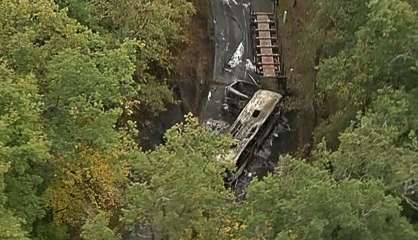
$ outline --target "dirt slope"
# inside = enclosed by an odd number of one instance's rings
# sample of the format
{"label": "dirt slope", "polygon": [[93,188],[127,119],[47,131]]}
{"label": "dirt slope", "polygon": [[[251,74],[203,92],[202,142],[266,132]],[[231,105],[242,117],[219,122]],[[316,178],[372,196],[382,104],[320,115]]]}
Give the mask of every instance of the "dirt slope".
{"label": "dirt slope", "polygon": [[285,24],[281,23],[280,28],[283,44],[283,51],[287,75],[288,75],[288,86],[291,96],[286,108],[290,111],[291,125],[294,132],[292,136],[294,144],[292,147],[297,149],[299,154],[305,155],[309,152],[312,138],[312,132],[315,125],[314,94],[314,85],[315,73],[314,66],[315,54],[314,46],[310,44],[309,37],[308,28],[312,18],[310,10],[311,0],[279,0],[279,13],[283,18],[283,12],[287,10],[287,19]]}

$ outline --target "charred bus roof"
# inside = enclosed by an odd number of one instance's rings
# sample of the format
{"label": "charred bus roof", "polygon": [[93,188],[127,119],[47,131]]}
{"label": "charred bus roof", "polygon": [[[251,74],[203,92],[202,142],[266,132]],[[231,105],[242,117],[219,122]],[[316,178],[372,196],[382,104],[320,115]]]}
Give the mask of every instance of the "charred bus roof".
{"label": "charred bus roof", "polygon": [[266,90],[258,90],[252,98],[244,108],[235,121],[229,129],[229,132],[232,136],[237,142],[232,151],[233,158],[232,160],[236,163],[243,152],[247,147],[252,139],[254,138],[268,118],[273,112],[277,105],[283,97],[278,93]]}

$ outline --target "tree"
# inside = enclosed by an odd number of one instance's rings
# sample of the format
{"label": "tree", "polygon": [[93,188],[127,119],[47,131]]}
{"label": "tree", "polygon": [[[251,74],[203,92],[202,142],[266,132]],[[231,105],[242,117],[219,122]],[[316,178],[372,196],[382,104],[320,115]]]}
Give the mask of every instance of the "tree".
{"label": "tree", "polygon": [[[409,4],[403,1],[384,0],[371,2],[368,6],[370,10],[367,21],[359,29],[356,33],[356,43],[354,48],[343,51],[336,57],[325,60],[321,67],[318,78],[321,89],[332,89],[337,90],[341,100],[347,99],[351,99],[353,103],[360,104],[364,103],[367,93],[373,92],[389,83],[395,84],[402,80],[404,84],[411,80],[399,75],[400,72],[407,73],[416,62],[408,59],[414,59],[414,50],[417,44],[416,33],[418,15]],[[340,70],[341,75],[335,74],[336,69]],[[394,65],[398,61],[403,61],[401,65],[398,64]]]}
{"label": "tree", "polygon": [[416,201],[418,198],[417,192],[418,188],[415,183],[417,180],[418,152],[416,134],[416,119],[417,113],[411,104],[409,96],[403,90],[383,89],[378,91],[379,95],[374,102],[370,104],[370,109],[362,116],[360,115],[356,124],[344,131],[340,136],[340,145],[336,151],[330,152],[323,148],[318,150],[312,157],[325,165],[331,165],[332,173],[336,179],[358,179],[381,180],[384,184],[385,190],[406,201],[412,207],[418,210],[418,205]]}
{"label": "tree", "polygon": [[198,126],[197,120],[189,118],[186,123],[175,126],[166,133],[166,144],[151,152],[140,153],[133,163],[133,182],[127,193],[127,206],[124,211],[124,222],[132,226],[140,221],[144,226],[150,226],[152,233],[165,239],[225,239],[226,232],[222,231],[230,221],[227,211],[233,200],[232,194],[225,189],[222,174],[225,170],[224,165],[219,163],[216,159],[225,154],[230,141],[225,138],[221,138],[214,133]]}
{"label": "tree", "polygon": [[113,34],[115,34],[119,39],[130,38],[134,38],[146,46],[140,53],[140,57],[161,63],[165,65],[169,64],[170,51],[182,38],[182,31],[189,19],[189,16],[195,12],[193,6],[190,2],[183,0],[176,0],[172,1],[164,0],[147,1],[141,0],[124,0],[120,1],[108,0],[103,1],[99,0],[94,0],[93,3],[96,9],[97,18],[100,19],[100,23]]}
{"label": "tree", "polygon": [[65,155],[64,159],[57,159],[53,162],[56,176],[50,184],[47,190],[47,198],[52,209],[54,221],[58,224],[66,224],[76,229],[84,224],[86,220],[93,217],[100,212],[104,212],[110,216],[114,216],[119,208],[122,200],[121,196],[126,179],[125,178],[127,173],[126,164],[123,160],[124,154],[113,148],[110,152],[101,152],[94,149],[85,148],[81,145],[71,154]]}
{"label": "tree", "polygon": [[[2,61],[0,68],[0,157],[0,161],[11,165],[5,177],[7,200],[7,205],[25,224],[25,229],[35,237],[43,239],[47,236],[35,236],[39,234],[49,234],[45,226],[53,226],[48,222],[50,218],[60,219],[60,214],[54,212],[53,216],[49,215],[51,209],[55,211],[61,205],[44,197],[60,195],[57,187],[67,187],[62,199],[73,200],[89,191],[100,193],[106,203],[92,201],[85,203],[81,201],[79,206],[72,208],[80,219],[69,219],[61,221],[57,229],[65,229],[63,225],[75,222],[79,223],[79,228],[92,208],[117,208],[117,201],[122,184],[117,177],[123,168],[123,161],[117,164],[102,156],[114,151],[121,154],[133,146],[124,129],[118,129],[116,125],[122,112],[129,110],[129,102],[134,100],[138,93],[138,86],[133,80],[135,56],[135,48],[132,42],[127,41],[123,44],[108,44],[102,36],[94,33],[67,16],[66,10],[59,10],[51,0],[28,1],[24,0],[14,1],[0,1],[0,46],[0,54]],[[78,180],[87,187],[72,199],[69,195],[76,193],[77,186],[69,183]],[[81,174],[92,174],[95,178],[92,183],[85,183],[90,177]],[[45,194],[45,189],[54,189],[56,194]],[[79,208],[86,211],[82,213],[75,211]],[[93,169],[95,162],[101,167]],[[37,229],[31,230],[35,224]]]}
{"label": "tree", "polygon": [[14,210],[19,217],[24,220],[28,230],[31,230],[31,224],[44,216],[45,212],[40,192],[43,181],[42,170],[46,162],[50,158],[49,151],[49,144],[43,129],[40,115],[42,104],[34,78],[30,76],[20,76],[5,67],[4,64],[0,64],[0,164],[9,166],[9,170],[5,174],[5,192],[7,197],[6,206]]}
{"label": "tree", "polygon": [[26,237],[27,233],[23,230],[22,225],[23,221],[13,215],[13,212],[5,207],[5,203],[7,202],[7,197],[4,193],[5,186],[3,181],[4,179],[4,175],[8,170],[8,166],[2,162],[0,162],[0,239],[5,240],[30,240]]}
{"label": "tree", "polygon": [[252,183],[248,191],[248,197],[239,212],[245,231],[239,234],[244,239],[334,239],[414,239],[418,236],[406,219],[400,215],[399,199],[385,194],[385,189],[382,183],[374,180],[370,181],[349,180],[335,181],[326,171],[309,165],[300,160],[285,158],[282,162],[276,173],[260,181]]}
{"label": "tree", "polygon": [[135,41],[137,46],[135,80],[140,85],[138,99],[142,107],[141,112],[145,109],[148,114],[153,114],[165,110],[165,104],[175,103],[173,94],[169,88],[166,81],[171,75],[171,69],[175,60],[173,54],[177,47],[183,40],[183,31],[194,11],[193,5],[189,2],[185,0],[157,0],[153,1],[135,0],[122,0],[118,1],[110,0],[59,0],[58,3],[61,7],[68,7],[70,15],[74,17],[91,28],[102,34],[111,35],[113,42],[122,41],[128,38]]}
{"label": "tree", "polygon": [[341,50],[352,47],[355,43],[355,32],[366,22],[369,11],[368,5],[370,1],[368,0],[341,1],[335,0],[315,0],[313,6],[315,13],[313,24],[313,28],[315,32],[315,37],[319,39],[323,57],[333,57]]}
{"label": "tree", "polygon": [[[117,219],[122,202],[122,195],[127,185],[128,160],[137,154],[138,149],[131,136],[133,123],[128,121],[137,112],[153,113],[163,110],[167,102],[174,102],[174,96],[164,81],[169,74],[172,50],[182,40],[181,33],[188,18],[193,12],[192,4],[184,0],[132,1],[42,0],[0,0],[0,166],[9,166],[4,178],[5,185],[0,197],[1,226],[10,229],[0,237],[22,239],[27,235],[35,239],[68,239],[67,229],[74,238],[84,225],[85,238],[96,239],[88,230],[108,224],[99,212],[103,212],[112,220]],[[6,224],[5,219],[10,219],[10,225]]]}
{"label": "tree", "polygon": [[382,0],[384,1],[370,1],[367,5],[367,18],[355,29],[353,45],[342,49],[334,56],[324,59],[320,66],[317,78],[318,95],[327,97],[331,99],[336,99],[334,110],[330,112],[329,121],[325,121],[320,125],[316,134],[316,139],[320,141],[324,135],[335,136],[327,142],[337,142],[336,135],[327,132],[340,131],[349,126],[351,120],[355,118],[356,112],[367,107],[378,89],[390,86],[397,88],[406,87],[410,93],[415,92],[410,90],[416,89],[416,63],[417,54],[416,47],[418,45],[417,30],[418,15],[416,10],[406,1]]}
{"label": "tree", "polygon": [[46,63],[54,56],[58,53],[66,49],[76,49],[84,53],[100,50],[106,45],[105,41],[98,35],[93,33],[86,28],[77,23],[75,20],[68,17],[65,11],[59,11],[56,5],[50,0],[39,0],[35,1],[21,0],[17,1],[5,0],[0,3],[1,12],[0,23],[0,36],[0,54],[16,72],[35,73],[38,80],[43,81]]}
{"label": "tree", "polygon": [[[132,79],[134,68],[130,58],[129,45],[124,45],[121,49],[107,50],[89,55],[74,51],[63,52],[51,59],[47,66],[47,81],[45,101],[46,105],[46,115],[51,137],[54,141],[54,147],[64,150],[73,147],[78,144],[93,146],[99,148],[108,148],[117,143],[119,134],[115,126],[128,101],[136,96],[135,85]],[[61,133],[65,130],[65,134]]]}
{"label": "tree", "polygon": [[109,223],[109,220],[105,213],[101,212],[94,217],[94,218],[89,220],[84,224],[82,229],[81,238],[84,240],[114,240],[121,239],[108,227]]}
{"label": "tree", "polygon": [[54,2],[61,8],[67,8],[68,10],[68,14],[70,17],[75,19],[83,25],[88,27],[94,31],[103,31],[99,24],[99,20],[100,20],[95,14],[95,7],[93,3],[93,1],[79,0],[55,0]]}
{"label": "tree", "polygon": [[173,52],[183,39],[183,32],[189,21],[190,17],[194,12],[193,6],[189,1],[183,0],[156,0],[152,1],[138,0],[123,0],[119,1],[111,0],[94,0],[93,5],[95,6],[97,19],[100,19],[100,24],[118,39],[122,40],[126,38],[135,39],[138,46],[135,79],[141,86],[140,91],[139,100],[144,107],[152,114],[164,110],[166,104],[174,103],[174,97],[172,92],[168,88],[166,80],[170,75],[171,68],[176,60],[173,57]]}

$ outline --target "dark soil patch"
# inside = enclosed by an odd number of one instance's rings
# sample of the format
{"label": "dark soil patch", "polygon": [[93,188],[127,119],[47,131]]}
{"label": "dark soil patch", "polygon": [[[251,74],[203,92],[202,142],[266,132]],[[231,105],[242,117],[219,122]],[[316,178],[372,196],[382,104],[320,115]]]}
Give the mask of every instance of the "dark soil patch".
{"label": "dark soil patch", "polygon": [[[298,152],[298,155],[305,155],[309,153],[312,142],[312,133],[315,126],[314,91],[315,67],[315,47],[309,43],[309,33],[308,28],[313,16],[310,0],[279,0],[279,5],[278,12],[280,16],[280,32],[282,39],[284,60],[288,80],[287,85],[290,95],[286,105],[293,134],[289,140],[294,143],[292,147]],[[286,24],[282,22],[284,11],[287,11],[287,17]]]}
{"label": "dark soil patch", "polygon": [[178,55],[175,68],[178,76],[177,82],[179,89],[179,97],[185,111],[198,115],[204,99],[207,94],[207,88],[208,82],[212,79],[213,71],[214,45],[212,39],[213,31],[212,29],[211,12],[209,0],[193,0],[193,2],[197,12],[193,17],[188,27],[187,27],[185,47],[183,47]]}

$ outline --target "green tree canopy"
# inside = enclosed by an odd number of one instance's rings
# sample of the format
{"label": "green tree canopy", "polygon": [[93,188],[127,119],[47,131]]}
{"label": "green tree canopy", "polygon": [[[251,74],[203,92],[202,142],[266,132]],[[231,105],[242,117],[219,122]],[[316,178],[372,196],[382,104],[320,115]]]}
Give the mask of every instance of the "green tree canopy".
{"label": "green tree canopy", "polygon": [[[324,98],[332,102],[333,110],[329,112],[329,117],[318,126],[316,133],[316,140],[320,141],[326,135],[328,142],[337,142],[338,133],[346,128],[355,117],[357,111],[366,108],[376,95],[378,89],[389,87],[400,88],[405,87],[407,93],[415,94],[417,74],[418,18],[417,10],[406,1],[388,0],[380,1],[365,1],[366,8],[360,6],[361,21],[353,20],[356,13],[350,14],[351,19],[345,23],[353,24],[353,28],[342,28],[353,38],[344,37],[344,39],[353,43],[338,49],[337,53],[322,59],[317,77],[318,95],[317,99],[320,103]],[[330,1],[335,9],[343,9],[344,4],[340,1]]]}
{"label": "green tree canopy", "polygon": [[417,172],[418,160],[416,129],[416,110],[412,107],[410,98],[403,90],[383,89],[378,91],[379,95],[374,102],[370,105],[370,109],[362,116],[358,116],[358,120],[349,128],[340,135],[340,145],[336,151],[331,152],[321,147],[312,157],[325,165],[330,164],[333,174],[336,179],[360,179],[379,180],[383,182],[387,191],[392,193],[396,196],[405,200],[412,207],[418,210],[418,205],[415,201],[418,199],[416,182],[418,178]]}
{"label": "green tree canopy", "polygon": [[220,138],[213,133],[199,126],[195,119],[189,119],[185,125],[181,124],[169,130],[166,135],[166,144],[159,147],[154,151],[140,154],[133,164],[133,183],[128,192],[128,205],[124,212],[125,222],[132,224],[136,222],[140,222],[151,226],[152,231],[165,239],[225,239],[223,228],[230,221],[227,212],[228,206],[232,203],[233,197],[224,187],[223,179],[224,165],[216,161],[217,157],[225,154],[230,141]]}
{"label": "green tree canopy", "polygon": [[13,211],[5,207],[5,203],[7,202],[7,197],[4,193],[5,188],[4,179],[4,175],[8,170],[8,165],[0,161],[0,239],[5,240],[30,240],[26,237],[27,233],[23,230],[22,225],[23,221],[13,215]]}
{"label": "green tree canopy", "polygon": [[116,240],[121,239],[108,227],[109,223],[109,220],[105,213],[101,212],[102,213],[97,214],[94,218],[89,220],[83,225],[82,229],[81,238],[84,240]]}
{"label": "green tree canopy", "polygon": [[406,219],[400,215],[400,199],[385,194],[385,187],[381,182],[374,180],[367,181],[351,180],[336,181],[329,175],[327,171],[310,165],[298,160],[286,158],[282,159],[282,163],[275,174],[251,185],[248,192],[248,197],[239,212],[246,230],[239,234],[244,239],[310,239],[314,240],[325,239],[414,239],[418,236]]}
{"label": "green tree canopy", "polygon": [[43,129],[40,114],[42,103],[35,80],[32,76],[20,76],[5,67],[4,64],[0,64],[0,164],[6,165],[10,166],[9,171],[5,174],[5,178],[7,199],[6,205],[15,210],[17,215],[26,221],[28,229],[30,229],[31,224],[44,215],[43,203],[39,191],[43,181],[42,174],[42,169],[49,157],[49,144]]}

